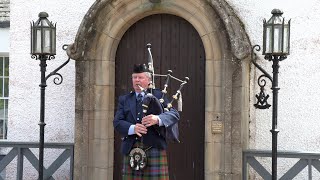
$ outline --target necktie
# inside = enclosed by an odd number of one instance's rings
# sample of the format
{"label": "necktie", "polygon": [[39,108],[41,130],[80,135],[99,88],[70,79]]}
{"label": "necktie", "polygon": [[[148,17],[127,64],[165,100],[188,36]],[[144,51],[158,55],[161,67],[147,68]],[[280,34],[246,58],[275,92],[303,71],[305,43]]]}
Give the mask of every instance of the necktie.
{"label": "necktie", "polygon": [[142,94],[140,92],[137,97],[137,102],[140,103],[142,102]]}
{"label": "necktie", "polygon": [[139,93],[137,97],[136,109],[137,113],[136,111],[137,115],[137,121],[141,121],[142,117],[142,94]]}

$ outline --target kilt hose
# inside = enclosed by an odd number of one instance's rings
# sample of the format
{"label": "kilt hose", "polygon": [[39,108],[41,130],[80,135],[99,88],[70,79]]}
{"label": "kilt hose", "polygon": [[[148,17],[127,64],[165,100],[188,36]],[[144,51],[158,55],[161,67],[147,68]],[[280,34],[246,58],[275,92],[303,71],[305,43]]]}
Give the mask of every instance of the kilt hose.
{"label": "kilt hose", "polygon": [[135,171],[137,170],[132,170],[130,166],[129,165],[129,157],[128,155],[124,156],[123,160],[122,179],[123,180],[169,180],[169,178],[167,156],[166,150],[160,150],[156,148],[152,148],[146,151],[147,159],[147,165],[143,170]]}

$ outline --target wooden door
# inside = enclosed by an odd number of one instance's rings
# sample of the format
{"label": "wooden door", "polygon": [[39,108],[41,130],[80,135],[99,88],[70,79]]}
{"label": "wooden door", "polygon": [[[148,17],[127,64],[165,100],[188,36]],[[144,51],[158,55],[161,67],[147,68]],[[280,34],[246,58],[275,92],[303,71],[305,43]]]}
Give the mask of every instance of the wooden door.
{"label": "wooden door", "polygon": [[[147,53],[146,44],[151,42],[155,69],[156,73],[166,74],[168,69],[173,70],[173,75],[181,79],[187,76],[191,79],[182,91],[183,99],[183,110],[180,114],[181,116],[179,124],[180,137],[181,143],[176,144],[169,143],[168,153],[170,180],[199,180],[204,179],[204,152],[205,98],[205,54],[203,44],[199,35],[190,23],[183,19],[174,15],[162,14],[157,14],[146,17],[131,26],[124,35],[119,44],[116,55],[116,106],[118,96],[126,93],[132,91],[131,78],[133,64],[140,63],[147,63]],[[115,131],[115,137],[114,180],[121,180],[122,157],[120,153],[120,136]],[[172,95],[178,88],[181,82],[173,81],[170,82],[168,95]],[[155,78],[156,88],[163,88],[164,79],[160,78]]]}

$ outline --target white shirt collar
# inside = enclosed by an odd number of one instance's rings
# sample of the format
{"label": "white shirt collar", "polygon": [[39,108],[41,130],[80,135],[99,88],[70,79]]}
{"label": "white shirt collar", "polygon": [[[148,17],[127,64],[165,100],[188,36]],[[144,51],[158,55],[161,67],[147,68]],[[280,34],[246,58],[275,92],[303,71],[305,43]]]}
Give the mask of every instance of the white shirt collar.
{"label": "white shirt collar", "polygon": [[145,94],[145,92],[139,92],[141,93],[135,92],[136,96],[137,97],[140,93],[142,96],[143,98]]}

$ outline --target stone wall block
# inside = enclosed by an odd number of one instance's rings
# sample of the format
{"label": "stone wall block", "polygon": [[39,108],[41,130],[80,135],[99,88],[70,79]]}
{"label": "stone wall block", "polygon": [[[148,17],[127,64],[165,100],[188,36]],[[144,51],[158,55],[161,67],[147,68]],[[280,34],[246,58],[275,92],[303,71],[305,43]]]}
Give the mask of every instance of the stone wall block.
{"label": "stone wall block", "polygon": [[213,154],[213,168],[214,174],[221,174],[219,173],[223,172],[222,166],[223,162],[223,159],[224,153],[222,149],[223,145],[222,143],[214,143],[213,146],[213,150],[212,148]]}
{"label": "stone wall block", "polygon": [[89,61],[77,61],[76,66],[76,75],[75,90],[77,91],[75,99],[76,100],[75,105],[76,106],[75,109],[82,110],[90,110],[91,106],[90,97],[90,88],[89,83],[90,85],[90,68]]}
{"label": "stone wall block", "polygon": [[[114,115],[114,110],[110,110],[109,112],[108,110],[108,114],[107,118],[108,116],[107,122],[104,122],[108,125],[107,129],[103,130],[107,132],[107,138],[112,139],[114,139],[114,129],[113,125]],[[112,146],[113,148],[113,145]]]}
{"label": "stone wall block", "polygon": [[209,47],[205,49],[205,53],[206,61],[213,60],[214,60],[214,52],[211,50],[214,49],[212,42],[210,39],[209,35],[205,35],[201,36],[201,37],[203,44],[204,47]]}
{"label": "stone wall block", "polygon": [[235,174],[241,174],[242,172],[242,149],[241,145],[234,145],[233,143],[232,148],[232,162],[233,160],[232,172]]}
{"label": "stone wall block", "polygon": [[[235,88],[234,88],[232,93],[233,101],[232,99],[233,106],[232,113],[240,113],[245,111],[245,112],[249,111],[250,107],[249,96],[249,88],[241,87],[237,87]],[[238,118],[243,118],[241,117],[240,117]],[[252,104],[251,105],[252,107]]]}
{"label": "stone wall block", "polygon": [[92,28],[96,29],[98,32],[102,32],[103,28],[104,28],[105,24],[107,24],[109,20],[113,15],[116,10],[115,10],[114,6],[108,3],[106,3],[96,15],[95,13],[96,18],[91,22],[93,26]]}
{"label": "stone wall block", "polygon": [[[129,27],[129,26],[124,20],[120,18],[122,16],[116,11],[114,11],[110,17],[106,17],[109,18],[107,23],[106,23],[102,29],[103,30],[102,32],[106,34],[110,37],[115,39],[119,39],[125,32]],[[121,36],[118,35],[120,34]]]}
{"label": "stone wall block", "polygon": [[76,110],[75,115],[75,127],[76,131],[75,132],[75,138],[74,142],[75,146],[74,153],[74,161],[75,179],[77,175],[81,175],[81,173],[76,173],[79,172],[85,172],[83,171],[82,171],[82,167],[86,167],[89,158],[88,155],[89,150],[88,147],[88,129],[89,127],[88,122],[89,120],[88,111],[78,110]]}
{"label": "stone wall block", "polygon": [[223,144],[224,143],[223,138],[224,140],[224,134],[222,133],[217,133],[213,134],[214,143],[218,143]]}
{"label": "stone wall block", "polygon": [[[243,91],[244,93],[244,88],[238,87],[237,87],[233,89],[232,94],[232,105],[233,103],[232,113],[240,113],[244,107],[242,96]],[[238,120],[240,120],[239,118]]]}
{"label": "stone wall block", "polygon": [[233,56],[232,55],[232,53],[229,49],[228,51],[229,42],[226,39],[228,38],[227,33],[223,30],[218,30],[211,33],[209,37],[211,38],[214,43],[214,47],[213,51],[215,56],[214,55],[214,60],[222,60],[226,62],[224,63],[230,63],[229,57]]}
{"label": "stone wall block", "polygon": [[212,150],[213,144],[214,143],[208,142],[205,143],[205,149],[204,147],[205,153],[205,170],[204,170],[206,175],[207,173],[209,177],[210,176],[212,175],[209,175],[213,173],[213,166],[214,158]]}
{"label": "stone wall block", "polygon": [[[110,61],[114,62],[115,60],[115,56],[118,45],[120,41],[116,39],[109,37],[109,36],[102,33],[101,34],[101,38],[99,38],[99,42],[94,45],[91,46],[91,49],[88,49],[87,53],[86,51],[86,58],[94,63],[96,62],[94,61]],[[93,67],[95,68],[94,64]]]}
{"label": "stone wall block", "polygon": [[249,147],[249,121],[250,119],[249,114],[249,110],[244,110],[241,115],[241,144],[244,149],[248,149]]}
{"label": "stone wall block", "polygon": [[216,112],[224,112],[225,102],[225,87],[215,87],[214,90],[214,108]]}
{"label": "stone wall block", "polygon": [[224,112],[224,89],[223,87],[207,86],[206,89],[206,99],[207,97],[206,104],[206,111],[223,112]]}
{"label": "stone wall block", "polygon": [[88,168],[87,166],[77,167],[75,165],[74,170],[74,175],[73,179],[82,180],[86,180],[86,177],[88,177]]}
{"label": "stone wall block", "polygon": [[[249,111],[251,105],[252,107],[252,104],[250,104],[250,99],[249,101],[250,97],[249,99],[250,89],[248,87],[244,87],[243,90],[241,98],[242,98],[242,103],[243,107],[242,105],[243,109],[242,110],[246,112]],[[248,113],[247,115],[249,115]]]}
{"label": "stone wall block", "polygon": [[225,143],[224,146],[224,170],[225,174],[233,173],[232,172],[232,144],[230,143]]}
{"label": "stone wall block", "polygon": [[101,47],[101,42],[105,43],[104,42],[106,39],[106,35],[104,33],[100,32],[95,29],[91,30],[92,32],[93,30],[92,34],[96,35],[91,38],[86,39],[86,41],[87,43],[92,41],[92,43],[88,45],[87,46],[86,51],[83,53],[84,57],[90,61],[101,60],[101,57],[97,56],[97,52],[100,45]]}
{"label": "stone wall block", "polygon": [[111,172],[106,168],[100,168],[90,167],[89,170],[90,173],[88,175],[89,179],[96,180],[98,180],[109,179],[110,175],[109,173]]}
{"label": "stone wall block", "polygon": [[249,88],[250,88],[250,65],[251,57],[247,57],[247,58],[240,60],[242,61],[241,66],[242,70],[241,77],[242,87]]}
{"label": "stone wall block", "polygon": [[104,111],[106,116],[100,119],[93,119],[89,121],[90,137],[90,139],[105,139],[103,140],[109,139],[114,137],[113,120],[113,111]]}
{"label": "stone wall block", "polygon": [[120,41],[120,40],[113,38],[108,35],[103,34],[102,36],[101,34],[101,39],[99,39],[99,43],[97,45],[97,52],[96,57],[99,59],[97,60],[108,61],[113,61],[115,60],[115,56],[118,45]]}
{"label": "stone wall block", "polygon": [[191,19],[187,19],[196,29],[201,37],[202,37],[213,32],[215,29],[215,24],[214,26],[215,21],[214,18],[206,13],[201,13],[203,12],[199,11],[194,14],[193,15],[193,16],[189,18]]}
{"label": "stone wall block", "polygon": [[114,156],[110,157],[108,155],[110,150],[114,150],[109,148],[110,146],[108,145],[112,144],[113,146],[113,139],[105,139],[107,140],[101,139],[94,139],[89,142],[89,167],[96,168],[107,169],[109,165],[109,161],[113,162],[113,159],[110,159]]}
{"label": "stone wall block", "polygon": [[240,120],[236,121],[238,120],[233,120],[232,123],[232,145],[241,144],[242,140],[241,133],[241,122]]}
{"label": "stone wall block", "polygon": [[95,137],[95,133],[97,133],[95,129],[94,129],[96,125],[98,122],[97,123],[94,119],[90,119],[88,122],[88,127],[89,131],[88,134],[88,138],[91,142]]}
{"label": "stone wall block", "polygon": [[213,97],[214,90],[214,86],[206,86],[205,97],[206,97],[205,106],[205,112],[213,112],[216,110],[213,107],[213,102],[212,100],[214,96]]}
{"label": "stone wall block", "polygon": [[217,61],[207,60],[206,63],[206,80],[205,84],[208,86],[217,86],[219,87],[224,86],[225,72],[224,66],[224,62],[222,61]]}
{"label": "stone wall block", "polygon": [[93,119],[103,119],[107,117],[109,112],[110,111],[104,110],[95,110],[93,115]]}
{"label": "stone wall block", "polygon": [[205,124],[208,126],[205,126],[205,143],[212,143],[213,141],[212,129],[211,125],[208,124],[212,124],[211,123],[214,118],[214,112],[210,111],[206,111],[205,114]]}
{"label": "stone wall block", "polygon": [[232,83],[233,87],[238,88],[244,87],[243,86],[242,78],[238,76],[241,76],[242,70],[241,72],[241,67],[237,68],[236,68],[232,75]]}
{"label": "stone wall block", "polygon": [[99,86],[115,86],[115,76],[114,78],[115,72],[115,62],[113,61],[95,61],[94,66],[95,64],[95,84]]}
{"label": "stone wall block", "polygon": [[224,142],[227,143],[231,143],[232,135],[231,131],[232,129],[232,124],[231,119],[226,119],[224,122]]}
{"label": "stone wall block", "polygon": [[[139,17],[144,14],[144,12],[148,10],[145,6],[143,6],[141,1],[139,1],[125,0],[115,6],[115,10],[122,16],[118,17],[122,19],[126,22],[130,22],[130,21],[134,22],[138,21],[140,19],[136,19],[136,15],[139,14]],[[135,20],[133,21],[132,20],[133,17],[135,17]],[[148,4],[153,4],[149,2]]]}
{"label": "stone wall block", "polygon": [[109,138],[108,150],[109,148],[108,154],[105,155],[109,157],[108,165],[108,168],[112,170],[112,174],[113,174],[114,160],[114,138],[112,137],[113,138]]}
{"label": "stone wall block", "polygon": [[97,139],[108,139],[107,132],[107,130],[106,129],[110,126],[106,123],[108,118],[108,111],[104,110],[98,111],[94,111],[93,119],[92,117],[89,121],[89,138],[90,140]]}
{"label": "stone wall block", "polygon": [[95,110],[114,110],[114,95],[115,91],[114,86],[94,86],[94,95],[95,105],[94,103]]}

